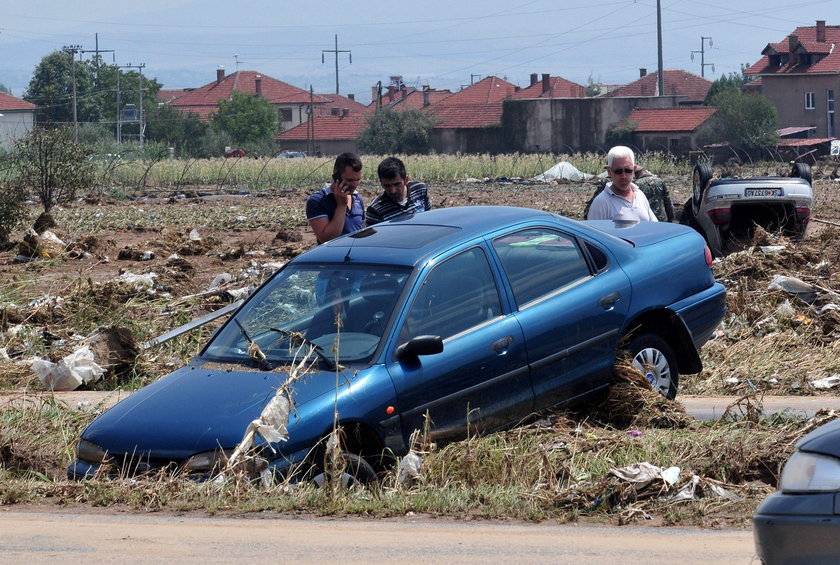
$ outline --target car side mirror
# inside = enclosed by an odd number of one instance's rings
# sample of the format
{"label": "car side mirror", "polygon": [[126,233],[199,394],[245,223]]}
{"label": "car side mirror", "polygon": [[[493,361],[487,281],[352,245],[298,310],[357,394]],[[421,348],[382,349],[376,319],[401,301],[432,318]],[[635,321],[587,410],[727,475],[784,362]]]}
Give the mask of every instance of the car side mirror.
{"label": "car side mirror", "polygon": [[440,336],[432,335],[423,335],[416,337],[397,347],[395,353],[398,360],[416,359],[419,355],[431,355],[443,352],[443,341]]}

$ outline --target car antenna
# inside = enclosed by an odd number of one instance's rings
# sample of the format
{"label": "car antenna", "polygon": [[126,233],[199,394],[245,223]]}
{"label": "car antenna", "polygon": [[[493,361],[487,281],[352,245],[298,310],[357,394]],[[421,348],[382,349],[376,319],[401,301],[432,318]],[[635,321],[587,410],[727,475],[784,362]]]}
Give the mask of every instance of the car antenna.
{"label": "car antenna", "polygon": [[376,229],[372,227],[369,227],[354,233],[349,236],[352,239],[351,244],[344,258],[344,262],[349,262],[352,249],[356,239],[361,238],[368,237],[376,233]]}

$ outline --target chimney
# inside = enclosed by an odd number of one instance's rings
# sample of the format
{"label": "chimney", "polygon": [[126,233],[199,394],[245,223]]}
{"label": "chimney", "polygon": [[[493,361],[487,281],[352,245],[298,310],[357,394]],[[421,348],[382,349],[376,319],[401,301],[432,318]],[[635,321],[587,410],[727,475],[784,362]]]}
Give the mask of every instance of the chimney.
{"label": "chimney", "polygon": [[426,107],[430,105],[430,91],[427,87],[425,88],[424,88],[422,92],[423,98],[423,107]]}
{"label": "chimney", "polygon": [[816,20],[816,40],[819,42],[826,42],[826,31],[825,20]]}
{"label": "chimney", "polygon": [[789,34],[789,52],[792,54],[798,42],[798,36],[796,35],[791,34],[790,36]]}
{"label": "chimney", "polygon": [[224,80],[225,76],[225,70],[223,66],[221,66],[217,68],[216,77],[216,85],[218,85]]}
{"label": "chimney", "polygon": [[345,117],[349,115],[349,108],[342,108],[341,115],[343,117]]}
{"label": "chimney", "polygon": [[423,91],[429,91],[430,89],[430,85],[426,84],[428,85],[423,85],[422,88]]}
{"label": "chimney", "polygon": [[262,78],[260,74],[255,75],[255,94],[257,97],[261,97],[261,80]]}
{"label": "chimney", "polygon": [[355,97],[354,93],[348,93],[347,96],[348,99],[351,100],[355,101]]}
{"label": "chimney", "polygon": [[335,107],[331,107],[333,108],[330,108],[330,115],[333,116],[339,116],[339,108]]}
{"label": "chimney", "polygon": [[536,84],[538,80],[538,74],[536,73],[531,73],[530,76],[530,86],[532,86]]}
{"label": "chimney", "polygon": [[376,103],[378,99],[381,94],[380,89],[377,85],[375,85],[371,87],[371,100]]}
{"label": "chimney", "polygon": [[395,90],[393,85],[389,85],[387,94],[389,102],[393,102],[394,100],[394,96]]}
{"label": "chimney", "polygon": [[645,68],[640,68],[639,71],[639,77],[642,78],[646,76],[647,74],[647,69]]}
{"label": "chimney", "polygon": [[542,89],[541,93],[544,94],[548,93],[550,90],[551,85],[550,74],[542,74]]}
{"label": "chimney", "polygon": [[403,99],[405,99],[407,95],[407,89],[404,85],[400,90],[402,100]]}

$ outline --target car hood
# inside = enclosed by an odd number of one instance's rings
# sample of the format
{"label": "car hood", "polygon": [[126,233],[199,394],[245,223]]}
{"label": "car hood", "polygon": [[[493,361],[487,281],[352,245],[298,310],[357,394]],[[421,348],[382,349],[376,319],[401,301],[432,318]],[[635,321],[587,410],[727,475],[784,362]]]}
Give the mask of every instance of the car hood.
{"label": "car hood", "polygon": [[819,427],[802,438],[797,442],[796,447],[804,451],[819,453],[836,457],[840,457],[840,420],[836,420]]}
{"label": "car hood", "polygon": [[[114,454],[143,454],[154,458],[183,459],[197,453],[223,448],[233,448],[242,438],[248,424],[259,416],[278,388],[288,378],[286,373],[253,372],[204,369],[199,365],[190,365],[175,371],[124,399],[93,421],[83,433],[82,438],[92,442]],[[336,381],[335,372],[310,374],[294,385],[293,397],[296,405],[300,406],[323,394],[334,391]],[[353,379],[350,373],[341,379]]]}

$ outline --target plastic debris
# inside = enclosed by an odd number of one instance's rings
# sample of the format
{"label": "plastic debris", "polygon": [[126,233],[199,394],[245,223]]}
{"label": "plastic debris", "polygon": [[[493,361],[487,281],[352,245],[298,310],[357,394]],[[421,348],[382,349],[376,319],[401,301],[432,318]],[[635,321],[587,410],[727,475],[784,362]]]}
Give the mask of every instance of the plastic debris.
{"label": "plastic debris", "polygon": [[224,272],[217,275],[211,282],[208,288],[210,290],[215,289],[231,281],[233,277],[230,273]]}
{"label": "plastic debris", "polygon": [[820,389],[822,390],[834,388],[840,385],[840,374],[834,374],[827,377],[820,379],[815,380],[810,382],[811,386],[816,389]]}
{"label": "plastic debris", "polygon": [[778,253],[787,248],[785,245],[769,245],[767,246],[760,246],[759,248],[763,254],[773,254]]}
{"label": "plastic debris", "polygon": [[95,362],[93,353],[89,347],[83,346],[61,359],[57,364],[45,359],[34,359],[31,365],[40,380],[48,390],[57,391],[67,391],[74,390],[82,385],[98,381],[105,372],[103,368]]}
{"label": "plastic debris", "polygon": [[397,479],[400,484],[404,484],[406,481],[416,479],[421,479],[420,470],[423,460],[421,456],[415,452],[412,451],[402,458],[399,465],[399,470]]}
{"label": "plastic debris", "polygon": [[648,462],[640,462],[618,469],[610,469],[609,473],[618,477],[626,482],[637,483],[646,483],[662,477],[663,469]]}
{"label": "plastic debris", "polygon": [[189,237],[188,235],[190,241],[201,241],[201,237],[199,233],[196,229],[192,229],[189,234]]}
{"label": "plastic debris", "polygon": [[768,286],[768,290],[780,290],[792,294],[806,302],[813,302],[817,296],[817,291],[813,286],[797,278],[783,275],[775,275]]}
{"label": "plastic debris", "polygon": [[561,179],[576,182],[592,179],[594,175],[588,173],[584,173],[580,171],[570,163],[566,161],[560,161],[542,174],[536,176],[531,180],[546,182],[550,182],[554,180]]}

